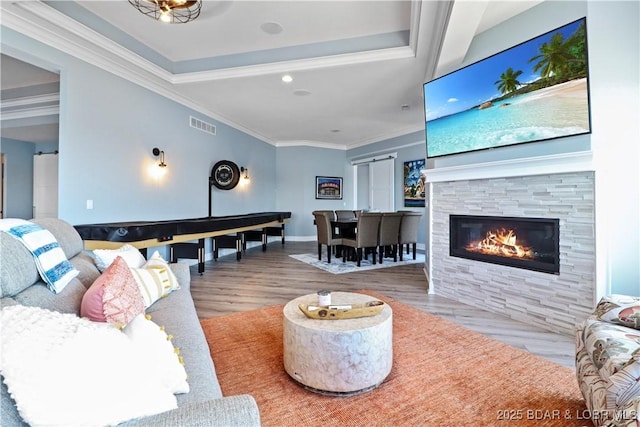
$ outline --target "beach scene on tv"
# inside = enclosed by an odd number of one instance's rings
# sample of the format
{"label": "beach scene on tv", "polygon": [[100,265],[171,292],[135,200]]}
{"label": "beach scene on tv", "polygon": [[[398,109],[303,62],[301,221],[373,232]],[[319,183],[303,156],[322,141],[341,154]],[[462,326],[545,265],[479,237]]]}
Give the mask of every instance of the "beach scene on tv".
{"label": "beach scene on tv", "polygon": [[590,132],[586,30],[585,19],[581,19],[454,72],[424,84],[427,151],[428,158],[483,149],[581,134]]}

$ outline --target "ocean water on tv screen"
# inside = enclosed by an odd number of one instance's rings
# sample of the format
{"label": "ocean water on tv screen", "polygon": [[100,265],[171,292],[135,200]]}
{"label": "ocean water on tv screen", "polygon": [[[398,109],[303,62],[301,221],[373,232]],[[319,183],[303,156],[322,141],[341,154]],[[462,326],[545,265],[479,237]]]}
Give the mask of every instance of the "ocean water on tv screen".
{"label": "ocean water on tv screen", "polygon": [[561,137],[589,132],[588,113],[589,106],[586,91],[578,91],[587,84],[585,78],[541,90],[494,103],[492,107],[483,109],[474,108],[444,117],[426,122],[427,152],[429,157],[433,157],[469,151]]}

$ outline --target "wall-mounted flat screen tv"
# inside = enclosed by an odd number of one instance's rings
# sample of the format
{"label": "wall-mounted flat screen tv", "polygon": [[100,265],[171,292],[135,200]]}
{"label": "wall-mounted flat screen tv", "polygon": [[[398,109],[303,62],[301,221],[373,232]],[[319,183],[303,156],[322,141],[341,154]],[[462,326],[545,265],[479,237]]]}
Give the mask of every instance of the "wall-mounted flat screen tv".
{"label": "wall-mounted flat screen tv", "polygon": [[583,18],[424,84],[424,92],[427,156],[431,158],[466,152],[591,133],[590,119],[586,19]]}

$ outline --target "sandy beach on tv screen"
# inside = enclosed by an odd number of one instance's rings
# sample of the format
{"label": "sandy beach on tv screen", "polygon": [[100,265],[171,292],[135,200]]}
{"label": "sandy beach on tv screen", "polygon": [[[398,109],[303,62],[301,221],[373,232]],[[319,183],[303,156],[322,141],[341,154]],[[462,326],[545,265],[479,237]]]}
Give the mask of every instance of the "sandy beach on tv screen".
{"label": "sandy beach on tv screen", "polygon": [[582,98],[587,99],[587,78],[581,78],[534,91],[522,98],[519,102],[527,102],[549,97],[576,98]]}

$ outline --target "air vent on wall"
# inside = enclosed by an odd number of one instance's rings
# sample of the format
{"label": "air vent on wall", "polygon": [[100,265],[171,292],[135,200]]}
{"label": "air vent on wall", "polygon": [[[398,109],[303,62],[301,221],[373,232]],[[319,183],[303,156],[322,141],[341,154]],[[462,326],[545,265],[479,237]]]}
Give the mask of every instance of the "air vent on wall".
{"label": "air vent on wall", "polygon": [[215,125],[205,122],[192,116],[190,116],[190,126],[197,129],[210,134],[215,135],[216,135],[216,129]]}

